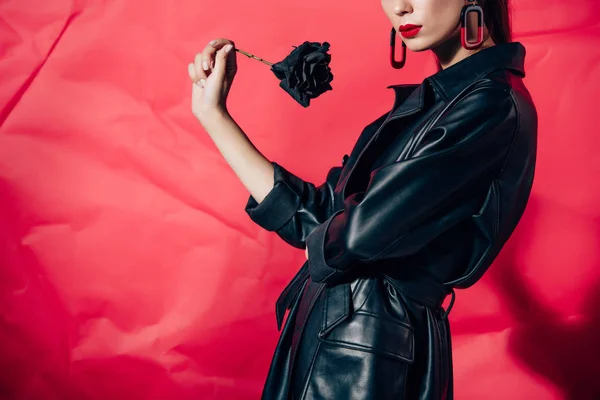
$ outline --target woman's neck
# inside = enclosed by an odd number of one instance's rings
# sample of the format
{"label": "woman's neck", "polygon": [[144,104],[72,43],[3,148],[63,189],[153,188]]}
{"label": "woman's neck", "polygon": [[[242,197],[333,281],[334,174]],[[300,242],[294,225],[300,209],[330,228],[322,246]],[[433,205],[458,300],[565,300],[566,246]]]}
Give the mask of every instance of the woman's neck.
{"label": "woman's neck", "polygon": [[432,50],[438,62],[442,69],[445,69],[470,56],[484,49],[496,45],[489,34],[486,39],[479,48],[472,50],[468,50],[463,47],[459,36],[455,36],[455,37],[446,41],[446,42]]}

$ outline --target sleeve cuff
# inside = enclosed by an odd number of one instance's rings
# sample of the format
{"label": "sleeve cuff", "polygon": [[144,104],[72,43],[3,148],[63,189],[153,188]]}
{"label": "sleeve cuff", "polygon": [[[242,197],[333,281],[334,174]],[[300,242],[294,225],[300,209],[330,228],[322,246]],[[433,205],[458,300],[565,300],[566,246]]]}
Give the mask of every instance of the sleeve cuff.
{"label": "sleeve cuff", "polygon": [[300,205],[303,185],[303,181],[294,175],[290,173],[277,163],[272,161],[274,169],[274,186],[261,203],[257,203],[251,194],[244,209],[251,219],[260,226],[269,231],[275,231],[279,229],[294,216]]}
{"label": "sleeve cuff", "polygon": [[314,282],[323,282],[327,280],[337,273],[341,273],[341,270],[334,268],[327,264],[325,257],[325,242],[328,228],[333,220],[342,210],[340,210],[330,217],[328,221],[318,226],[306,239],[309,256],[309,270],[311,278]]}

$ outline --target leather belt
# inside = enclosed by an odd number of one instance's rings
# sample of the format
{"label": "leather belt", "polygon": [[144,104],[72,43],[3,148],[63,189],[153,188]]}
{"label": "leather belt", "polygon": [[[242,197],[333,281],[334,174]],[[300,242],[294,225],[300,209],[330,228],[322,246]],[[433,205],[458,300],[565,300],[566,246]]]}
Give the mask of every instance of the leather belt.
{"label": "leather belt", "polygon": [[276,308],[277,328],[280,332],[286,310],[289,310],[296,299],[299,295],[304,284],[310,275],[308,265],[308,259],[301,268],[284,289],[276,302]]}
{"label": "leather belt", "polygon": [[[403,277],[399,279],[393,278],[387,274],[383,277],[398,291],[418,304],[426,306],[434,310],[439,311],[442,318],[447,318],[455,300],[455,293],[453,288],[447,286],[430,276],[424,273],[418,273]],[[445,311],[442,307],[442,304],[448,294],[452,296],[450,303]]]}
{"label": "leather belt", "polygon": [[[383,275],[386,280],[401,293],[417,303],[439,311],[442,318],[447,318],[455,300],[455,293],[453,288],[447,286],[428,275],[424,273],[415,273],[413,272],[398,278],[391,277],[388,273]],[[299,295],[304,284],[310,275],[307,260],[298,272],[290,282],[284,289],[276,302],[276,308],[277,327],[280,331],[286,310],[289,310],[296,299]],[[441,306],[444,300],[448,294],[452,295],[451,302],[445,311]]]}

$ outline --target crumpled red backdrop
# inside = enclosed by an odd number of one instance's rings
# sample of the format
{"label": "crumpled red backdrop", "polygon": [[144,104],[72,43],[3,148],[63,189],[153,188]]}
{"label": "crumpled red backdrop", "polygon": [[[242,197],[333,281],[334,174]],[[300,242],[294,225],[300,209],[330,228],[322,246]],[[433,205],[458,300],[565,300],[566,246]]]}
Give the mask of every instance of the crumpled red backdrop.
{"label": "crumpled red backdrop", "polygon": [[[320,184],[327,170],[349,152],[362,128],[393,105],[393,95],[387,84],[418,82],[435,69],[430,53],[409,53],[406,69],[395,71],[388,65],[389,24],[378,2],[265,1],[177,1],[5,0],[0,3],[0,393],[3,399],[112,399],[258,399],[278,336],[274,310],[275,298],[304,261],[304,253],[252,223],[243,210],[248,194],[190,111],[187,63],[214,37],[232,38],[238,47],[276,63],[304,40],[331,42],[333,89],[303,108],[282,90],[268,66],[238,54],[239,70],[229,100],[229,110],[261,152],[307,180]],[[515,38],[527,46],[526,81],[539,108],[539,162],[532,196],[523,220],[489,273],[473,288],[459,292],[451,315],[457,399],[600,399],[600,180],[598,93],[600,89],[600,4],[595,0],[513,0]]]}

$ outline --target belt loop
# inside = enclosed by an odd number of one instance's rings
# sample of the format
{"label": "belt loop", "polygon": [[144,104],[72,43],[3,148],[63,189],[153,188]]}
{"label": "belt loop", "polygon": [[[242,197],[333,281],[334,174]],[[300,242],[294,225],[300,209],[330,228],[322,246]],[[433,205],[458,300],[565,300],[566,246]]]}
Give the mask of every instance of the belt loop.
{"label": "belt loop", "polygon": [[442,307],[441,315],[442,319],[446,319],[452,308],[455,300],[455,292],[453,287],[451,290],[451,299],[450,303],[446,309],[444,311]]}

